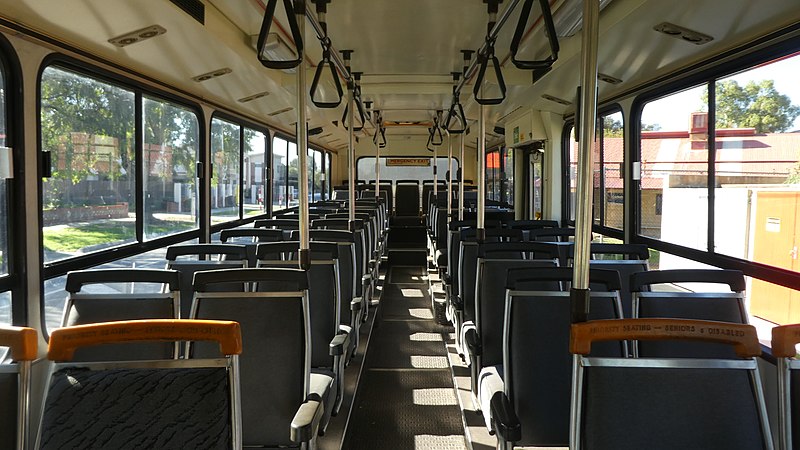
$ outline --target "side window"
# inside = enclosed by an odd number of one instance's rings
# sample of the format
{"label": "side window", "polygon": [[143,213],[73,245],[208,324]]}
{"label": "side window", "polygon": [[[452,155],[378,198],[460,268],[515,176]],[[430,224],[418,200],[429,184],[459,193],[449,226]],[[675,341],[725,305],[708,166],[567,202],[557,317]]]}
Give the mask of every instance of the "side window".
{"label": "side window", "polygon": [[244,187],[243,191],[244,205],[244,216],[266,213],[266,208],[265,197],[267,188],[265,185],[265,171],[267,166],[265,165],[267,136],[263,132],[244,127],[244,134],[243,150],[244,158]]}
{"label": "side window", "polygon": [[[599,153],[600,159],[595,161],[601,163],[595,166],[601,169],[599,177],[603,191],[597,191],[599,195],[595,197],[595,201],[602,209],[602,220],[601,224],[607,227],[622,230],[624,222],[624,207],[623,203],[624,195],[624,180],[621,168],[624,156],[624,138],[623,117],[621,111],[601,116],[602,132],[602,139],[600,143]],[[596,215],[595,221],[599,220]]]}
{"label": "side window", "polygon": [[272,210],[276,211],[287,208],[287,174],[288,142],[277,136],[273,138],[272,145]]}
{"label": "side window", "polygon": [[[707,144],[708,134],[706,102],[708,90],[705,84],[646,103],[642,109],[640,128],[641,173],[639,213],[641,235],[700,250],[707,250],[708,180],[708,153]],[[676,111],[685,111],[685,114],[676,114]],[[691,219],[687,220],[689,210]]]}
{"label": "side window", "polygon": [[211,218],[212,224],[216,224],[239,219],[239,209],[241,202],[240,194],[241,144],[241,127],[237,124],[215,118],[211,122],[211,158],[213,165],[213,173],[210,184],[211,196]]}
{"label": "side window", "polygon": [[298,196],[299,190],[299,180],[298,171],[299,162],[297,146],[294,142],[288,142],[288,176],[287,178],[288,182],[287,191],[288,207],[298,206],[299,202]]}
{"label": "side window", "polygon": [[195,113],[186,108],[154,98],[144,97],[143,104],[144,147],[143,152],[145,173],[144,180],[144,239],[151,239],[196,228],[198,223],[198,186],[196,172],[196,165],[200,140],[198,119]]}
{"label": "side window", "polygon": [[51,155],[51,177],[44,179],[42,185],[44,263],[49,263],[82,254],[136,241],[136,218],[134,130],[135,95],[132,91],[57,67],[49,67],[44,70],[41,80],[41,149]]}

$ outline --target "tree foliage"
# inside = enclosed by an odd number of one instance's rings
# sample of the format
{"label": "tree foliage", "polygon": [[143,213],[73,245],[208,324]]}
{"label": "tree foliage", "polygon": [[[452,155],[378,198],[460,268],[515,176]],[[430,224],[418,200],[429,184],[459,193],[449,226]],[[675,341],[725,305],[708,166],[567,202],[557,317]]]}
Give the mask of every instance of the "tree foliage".
{"label": "tree foliage", "polygon": [[[778,92],[774,85],[774,80],[763,80],[758,82],[750,81],[743,86],[734,80],[717,81],[715,90],[716,98],[715,112],[716,116],[716,127],[721,128],[737,128],[750,127],[755,128],[758,133],[770,133],[783,132],[789,129],[800,114],[800,107],[793,104],[791,98]],[[708,103],[708,95],[704,93],[703,98],[704,103]]]}

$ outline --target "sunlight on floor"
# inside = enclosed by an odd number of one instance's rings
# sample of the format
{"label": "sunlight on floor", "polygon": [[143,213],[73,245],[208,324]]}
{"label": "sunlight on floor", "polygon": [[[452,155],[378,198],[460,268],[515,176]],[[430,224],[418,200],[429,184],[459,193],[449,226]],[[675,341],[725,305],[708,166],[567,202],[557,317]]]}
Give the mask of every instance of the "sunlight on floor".
{"label": "sunlight on floor", "polygon": [[439,406],[458,405],[458,401],[452,388],[427,388],[423,389],[413,389],[413,401],[415,405],[430,406]]}
{"label": "sunlight on floor", "polygon": [[409,314],[413,317],[423,319],[433,319],[433,314],[429,308],[409,308]]}
{"label": "sunlight on floor", "polygon": [[449,367],[449,363],[447,357],[443,356],[419,356],[414,355],[410,356],[411,362],[412,367],[416,369],[441,369]]}
{"label": "sunlight on floor", "polygon": [[426,450],[436,449],[449,450],[451,449],[456,450],[466,449],[465,441],[463,436],[455,435],[440,436],[434,435],[418,435],[414,437],[415,444],[413,449]]}
{"label": "sunlight on floor", "polygon": [[410,335],[410,341],[423,342],[441,342],[442,340],[441,334],[437,333],[430,333],[418,332]]}

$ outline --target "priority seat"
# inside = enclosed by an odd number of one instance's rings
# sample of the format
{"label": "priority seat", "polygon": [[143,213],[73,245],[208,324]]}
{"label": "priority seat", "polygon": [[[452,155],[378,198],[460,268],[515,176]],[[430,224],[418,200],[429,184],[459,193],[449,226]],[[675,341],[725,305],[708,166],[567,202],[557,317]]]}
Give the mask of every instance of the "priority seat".
{"label": "priority seat", "polygon": [[[573,423],[569,447],[574,450],[618,450],[635,449],[672,450],[677,448],[747,450],[773,448],[763,389],[756,358],[762,354],[755,327],[749,325],[697,320],[653,318],[593,321],[575,324],[571,327],[570,350],[576,357],[572,396]],[[736,359],[702,358],[641,358],[594,357],[589,355],[595,342],[630,340],[642,342],[681,341],[727,346]]]}

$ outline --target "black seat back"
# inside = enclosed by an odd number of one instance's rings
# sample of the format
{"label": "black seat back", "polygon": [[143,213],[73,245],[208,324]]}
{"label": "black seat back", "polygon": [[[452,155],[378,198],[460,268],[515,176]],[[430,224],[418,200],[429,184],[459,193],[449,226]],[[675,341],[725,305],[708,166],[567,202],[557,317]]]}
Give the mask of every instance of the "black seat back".
{"label": "black seat back", "polygon": [[[749,323],[744,303],[745,280],[742,272],[734,270],[664,270],[635,273],[630,278],[630,288],[634,294],[633,317],[638,318],[672,318],[706,320],[744,324]],[[638,355],[644,357],[674,357],[719,358],[735,359],[736,357],[730,347],[722,344],[702,342],[657,341],[653,342],[643,341],[637,343]],[[707,284],[714,287],[704,292],[695,292],[673,287],[679,283],[694,283]],[[665,292],[663,286],[673,286],[672,292]],[[652,289],[656,285],[662,285],[662,290]]]}
{"label": "black seat back", "polygon": [[249,267],[256,267],[256,262],[255,251],[258,243],[269,242],[276,242],[284,240],[285,236],[282,230],[278,229],[250,228],[236,228],[230,229],[222,230],[220,234],[220,243],[233,243],[246,246],[247,250]]}
{"label": "black seat back", "polygon": [[[308,309],[308,274],[298,269],[278,268],[252,268],[199,272],[195,278],[195,318],[233,320],[241,324],[243,349],[240,359],[243,441],[246,446],[295,446],[290,437],[290,424],[300,404],[304,402],[309,392],[311,355],[310,348],[310,317]],[[197,343],[192,348],[192,357],[210,357],[219,352],[205,344]],[[219,285],[226,286],[256,285],[256,292],[232,291],[219,291]]]}
{"label": "black seat back", "polygon": [[406,183],[398,182],[395,189],[395,215],[400,216],[419,216],[420,212],[420,189],[418,183]]}
{"label": "black seat back", "polygon": [[[181,244],[168,247],[166,254],[167,264],[166,268],[179,271],[181,278],[180,318],[189,317],[193,294],[192,288],[194,273],[198,271],[231,268],[244,268],[247,264],[248,255],[246,246],[231,244]],[[229,289],[239,289],[242,287],[232,286],[220,288]],[[189,257],[189,259],[178,259],[183,257]]]}
{"label": "black seat back", "polygon": [[[178,319],[180,295],[180,273],[172,270],[138,269],[127,269],[94,269],[68,272],[65,289],[69,294],[65,308],[61,327],[116,321],[144,319]],[[100,361],[166,359],[176,357],[177,348],[173,343],[155,342],[143,342],[135,344],[110,344],[78,348],[76,352],[73,361]]]}
{"label": "black seat back", "polygon": [[[506,326],[503,337],[503,363],[505,391],[521,424],[521,439],[516,445],[538,447],[564,447],[569,446],[570,400],[573,360],[569,350],[571,315],[570,296],[567,287],[572,278],[572,268],[550,268],[532,270],[525,268],[508,270],[507,297],[503,319]],[[590,320],[620,318],[618,299],[611,291],[620,284],[614,272],[598,275],[598,271],[591,271],[590,278],[598,282],[599,276],[612,281],[605,292],[591,292]],[[596,344],[592,355],[624,356],[626,347],[617,343]]]}

